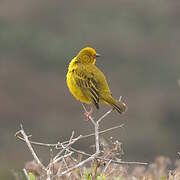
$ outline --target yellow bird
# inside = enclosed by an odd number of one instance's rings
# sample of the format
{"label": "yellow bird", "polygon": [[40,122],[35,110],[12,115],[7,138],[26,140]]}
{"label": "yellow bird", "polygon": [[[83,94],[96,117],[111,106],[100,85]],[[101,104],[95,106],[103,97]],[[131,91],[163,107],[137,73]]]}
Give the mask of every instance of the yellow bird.
{"label": "yellow bird", "polygon": [[94,49],[90,47],[86,47],[81,50],[77,55],[77,56],[72,59],[69,65],[66,82],[67,80],[67,85],[70,91],[75,98],[82,103],[91,104],[92,104],[91,109],[89,112],[85,113],[88,119],[90,115],[93,111],[93,106],[95,106],[98,110],[99,108],[99,103],[107,104],[108,105],[112,106],[115,110],[121,114],[125,112],[127,108],[126,104],[121,100],[119,101],[115,99],[112,95],[105,77],[103,73],[100,69],[95,66],[96,58],[100,56]]}

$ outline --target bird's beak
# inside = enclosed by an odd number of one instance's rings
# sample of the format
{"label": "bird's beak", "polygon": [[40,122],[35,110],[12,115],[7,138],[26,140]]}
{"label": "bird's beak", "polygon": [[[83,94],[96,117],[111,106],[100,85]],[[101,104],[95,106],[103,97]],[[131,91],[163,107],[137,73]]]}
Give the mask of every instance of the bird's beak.
{"label": "bird's beak", "polygon": [[97,53],[96,52],[96,57],[100,57],[101,55]]}

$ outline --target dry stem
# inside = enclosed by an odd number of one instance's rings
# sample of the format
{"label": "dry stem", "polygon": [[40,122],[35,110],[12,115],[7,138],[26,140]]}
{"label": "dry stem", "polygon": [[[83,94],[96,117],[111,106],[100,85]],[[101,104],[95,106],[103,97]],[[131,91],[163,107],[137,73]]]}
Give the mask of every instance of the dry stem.
{"label": "dry stem", "polygon": [[[46,175],[47,179],[49,180],[54,177],[60,177],[67,174],[89,162],[95,159],[98,159],[102,161],[109,161],[104,169],[104,173],[108,167],[111,163],[122,164],[130,164],[143,165],[147,165],[147,163],[139,162],[127,162],[115,159],[109,159],[104,157],[100,157],[100,148],[99,135],[106,132],[110,131],[114,129],[120,128],[124,126],[124,124],[123,124],[103,130],[104,131],[99,131],[99,126],[103,119],[113,111],[113,109],[110,109],[96,121],[90,116],[89,118],[94,127],[94,133],[86,135],[81,135],[75,138],[74,137],[74,130],[69,140],[61,143],[60,142],[53,144],[42,143],[33,141],[29,141],[29,137],[32,137],[25,134],[22,124],[21,126],[21,130],[17,131],[15,135],[18,139],[26,143],[34,159],[39,166],[42,170],[43,174]],[[50,162],[46,168],[39,159],[34,150],[32,146],[32,144],[40,146],[51,147],[55,148],[60,150],[54,158],[52,156]],[[91,136],[95,136],[95,144],[96,150],[94,154],[89,154],[85,152],[76,149],[71,146],[76,142],[81,139],[90,137]],[[69,167],[67,163],[66,162],[66,158],[71,157],[69,158],[73,159],[72,154],[74,154],[75,153],[82,154],[88,156],[85,160],[81,161],[77,164],[73,166]],[[56,174],[55,175],[51,167],[59,161],[61,161],[65,164],[66,168],[67,169],[62,172],[61,173],[61,168],[60,166]],[[29,177],[27,172],[24,168],[24,173],[27,179],[29,179]],[[87,111],[84,105],[83,106],[84,109],[87,113]],[[70,178],[70,173],[69,176]]]}

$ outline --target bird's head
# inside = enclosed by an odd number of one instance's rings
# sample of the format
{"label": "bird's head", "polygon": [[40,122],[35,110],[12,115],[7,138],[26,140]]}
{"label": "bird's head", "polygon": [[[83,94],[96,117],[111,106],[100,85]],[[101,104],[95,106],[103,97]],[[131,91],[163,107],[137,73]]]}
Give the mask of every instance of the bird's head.
{"label": "bird's head", "polygon": [[90,47],[86,47],[82,49],[81,49],[77,56],[77,59],[81,62],[86,63],[95,64],[96,60],[96,57],[100,57],[100,54],[96,53],[95,49],[94,49]]}

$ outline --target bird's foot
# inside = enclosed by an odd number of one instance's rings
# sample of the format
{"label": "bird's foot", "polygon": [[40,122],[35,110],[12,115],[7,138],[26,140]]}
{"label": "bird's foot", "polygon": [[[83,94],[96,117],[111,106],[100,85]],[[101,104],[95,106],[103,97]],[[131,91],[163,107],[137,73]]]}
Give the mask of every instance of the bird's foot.
{"label": "bird's foot", "polygon": [[93,113],[93,107],[92,105],[90,111],[87,111],[83,103],[82,104],[82,105],[85,111],[84,115],[85,115],[87,121],[91,120],[92,116],[91,118],[91,114]]}
{"label": "bird's foot", "polygon": [[86,116],[86,120],[89,121],[91,117],[92,112],[90,110],[88,113],[88,111],[83,114]]}

